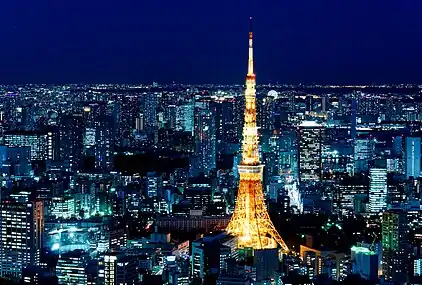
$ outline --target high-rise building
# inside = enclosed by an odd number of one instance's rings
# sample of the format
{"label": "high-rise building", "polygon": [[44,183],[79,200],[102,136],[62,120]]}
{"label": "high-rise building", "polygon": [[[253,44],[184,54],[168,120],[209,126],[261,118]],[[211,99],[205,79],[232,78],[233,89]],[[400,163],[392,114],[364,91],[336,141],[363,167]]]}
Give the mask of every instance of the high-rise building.
{"label": "high-rise building", "polygon": [[370,163],[374,157],[375,151],[375,143],[373,139],[369,138],[364,138],[366,139],[356,139],[354,142],[354,157],[355,171],[356,173],[365,172],[369,170]]}
{"label": "high-rise building", "polygon": [[44,210],[42,201],[19,203],[11,201],[3,201],[1,205],[1,221],[0,268],[1,276],[19,279],[22,275],[22,269],[29,266],[37,265],[39,261],[41,251],[43,247],[44,221]]}
{"label": "high-rise building", "polygon": [[409,246],[408,239],[408,234],[406,213],[402,210],[389,210],[384,212],[382,218],[382,271],[384,278],[387,282],[398,282],[395,284],[404,284],[407,278],[408,262],[410,258],[408,247]]}
{"label": "high-rise building", "polygon": [[144,110],[141,106],[139,96],[138,94],[134,95],[125,95],[120,96],[115,99],[116,101],[113,112],[113,119],[114,126],[113,131],[116,130],[116,138],[115,142],[122,146],[126,146],[131,143],[131,141],[133,138],[133,131],[136,127],[136,119],[140,110],[142,114]]}
{"label": "high-rise building", "polygon": [[148,173],[146,179],[146,188],[147,196],[150,198],[159,196],[159,189],[160,189],[162,184],[162,180],[160,176],[154,172],[150,172],[152,173]]}
{"label": "high-rise building", "polygon": [[112,122],[111,118],[107,116],[99,117],[95,122],[95,168],[101,170],[111,170],[113,163],[113,149],[114,141],[112,135]]}
{"label": "high-rise building", "polygon": [[231,152],[230,145],[236,143],[237,143],[236,128],[234,112],[235,102],[234,98],[230,97],[225,98],[224,97],[216,99],[211,105],[214,113],[215,111],[215,117],[217,148],[218,152]]}
{"label": "high-rise building", "polygon": [[110,252],[105,254],[104,259],[104,271],[105,285],[118,285],[123,284],[132,285],[136,285],[140,284],[137,271],[137,261],[136,257],[132,256],[127,256],[123,253]]}
{"label": "high-rise building", "polygon": [[387,208],[387,170],[383,168],[371,168],[369,172],[369,211],[372,213],[377,213],[381,212]]}
{"label": "high-rise building", "polygon": [[15,132],[6,132],[4,135],[4,145],[11,147],[30,147],[31,151],[31,160],[47,160],[49,157],[47,151],[49,147],[48,145],[47,134],[43,133],[33,132],[13,131]]}
{"label": "high-rise building", "polygon": [[253,57],[253,47],[252,18],[251,20],[251,29],[249,35],[249,48],[248,71],[246,78],[245,103],[243,136],[242,145],[242,161],[238,168],[240,179],[235,209],[229,224],[225,230],[230,234],[238,237],[238,247],[243,250],[269,249],[274,248],[280,245],[283,251],[288,251],[288,248],[273,225],[266,208],[262,186],[263,165],[260,164],[258,145],[258,130],[256,122],[256,77],[254,72]]}
{"label": "high-rise building", "polygon": [[176,126],[177,108],[177,106],[175,105],[169,105],[165,107],[164,112],[164,123],[166,128],[174,129]]}
{"label": "high-rise building", "polygon": [[421,138],[419,137],[406,137],[405,142],[405,173],[407,180],[411,177],[415,178],[415,179],[421,176]]}
{"label": "high-rise building", "polygon": [[195,115],[195,125],[194,129],[195,141],[195,156],[197,157],[197,161],[199,172],[209,176],[211,170],[216,168],[216,140],[215,115],[212,111],[207,109],[197,108]]}
{"label": "high-rise building", "polygon": [[158,96],[159,94],[155,92],[150,92],[145,94],[144,94],[143,98],[142,107],[142,114],[144,115],[145,123],[145,127],[147,131],[151,131],[155,129],[157,125],[157,114],[158,100]]}
{"label": "high-rise building", "polygon": [[58,260],[56,268],[56,274],[58,278],[58,284],[63,284],[88,285],[88,277],[86,272],[86,268],[89,260],[89,254],[81,250],[75,250],[60,255]]}
{"label": "high-rise building", "polygon": [[356,139],[356,132],[357,118],[356,114],[357,108],[357,102],[355,98],[353,98],[351,104],[351,137],[353,140]]}
{"label": "high-rise building", "polygon": [[135,123],[135,127],[136,131],[140,132],[144,130],[145,121],[144,120],[144,115],[142,113],[138,113],[140,114],[136,117]]}
{"label": "high-rise building", "polygon": [[265,249],[263,250],[256,250],[254,253],[254,262],[256,269],[256,281],[264,283],[265,281],[269,282],[272,280],[274,280],[275,274],[278,268],[278,249]]}
{"label": "high-rise building", "polygon": [[83,119],[81,115],[78,115],[66,115],[60,119],[59,132],[59,148],[60,160],[64,161],[68,161],[71,169],[76,170],[80,168],[82,164],[83,142],[83,131],[84,133]]}
{"label": "high-rise building", "polygon": [[382,168],[370,168],[370,176],[369,199],[369,211],[372,213],[379,213],[387,208],[387,170]]}
{"label": "high-rise building", "polygon": [[86,126],[93,126],[95,121],[100,117],[106,115],[107,109],[107,104],[106,102],[98,101],[95,101],[91,102],[82,102],[80,103],[80,107],[82,111],[82,115],[85,122]]}
{"label": "high-rise building", "polygon": [[195,107],[193,103],[187,103],[185,104],[177,107],[176,116],[176,129],[180,131],[183,131],[193,133],[194,127],[194,107]]}
{"label": "high-rise building", "polygon": [[227,267],[226,265],[227,259],[232,258],[232,248],[228,245],[233,243],[233,239],[228,236],[224,234],[213,236],[207,236],[193,242],[192,245],[191,274],[194,277],[200,278],[204,280],[207,276],[212,275],[218,275],[221,271],[225,271]]}
{"label": "high-rise building", "polygon": [[1,170],[1,174],[19,176],[29,176],[32,169],[31,164],[31,151],[30,147],[12,147],[0,146],[0,156]]}
{"label": "high-rise building", "polygon": [[358,274],[365,280],[370,280],[374,281],[378,279],[378,255],[374,251],[364,247],[354,246],[351,248],[352,272]]}
{"label": "high-rise building", "polygon": [[323,130],[321,125],[313,121],[304,121],[299,127],[299,178],[300,182],[313,181],[318,181],[321,179],[322,171],[322,134]]}
{"label": "high-rise building", "polygon": [[51,214],[57,218],[69,219],[73,216],[75,216],[75,199],[72,197],[53,197],[52,200]]}

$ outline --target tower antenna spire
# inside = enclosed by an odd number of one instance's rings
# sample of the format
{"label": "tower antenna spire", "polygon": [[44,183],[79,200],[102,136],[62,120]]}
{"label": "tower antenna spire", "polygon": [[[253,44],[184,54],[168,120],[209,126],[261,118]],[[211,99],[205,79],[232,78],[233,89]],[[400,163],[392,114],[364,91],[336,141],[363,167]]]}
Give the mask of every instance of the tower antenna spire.
{"label": "tower antenna spire", "polygon": [[250,76],[254,75],[254,71],[253,54],[253,32],[252,17],[250,17],[249,20],[249,48],[248,67],[248,75]]}

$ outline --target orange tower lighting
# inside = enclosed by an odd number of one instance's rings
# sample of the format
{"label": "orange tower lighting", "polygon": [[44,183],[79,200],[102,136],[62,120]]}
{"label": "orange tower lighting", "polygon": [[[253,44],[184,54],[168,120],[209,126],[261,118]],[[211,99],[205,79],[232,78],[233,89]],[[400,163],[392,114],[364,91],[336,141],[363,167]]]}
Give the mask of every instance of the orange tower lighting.
{"label": "orange tower lighting", "polygon": [[238,237],[238,248],[266,249],[277,248],[279,244],[283,252],[288,252],[288,248],[276,230],[268,214],[264,199],[262,188],[262,175],[264,165],[260,164],[258,149],[258,134],[256,122],[256,77],[254,73],[253,54],[253,47],[252,18],[250,18],[248,72],[246,77],[245,104],[242,149],[242,161],[238,168],[240,176],[240,181],[235,209],[226,231],[232,235]]}

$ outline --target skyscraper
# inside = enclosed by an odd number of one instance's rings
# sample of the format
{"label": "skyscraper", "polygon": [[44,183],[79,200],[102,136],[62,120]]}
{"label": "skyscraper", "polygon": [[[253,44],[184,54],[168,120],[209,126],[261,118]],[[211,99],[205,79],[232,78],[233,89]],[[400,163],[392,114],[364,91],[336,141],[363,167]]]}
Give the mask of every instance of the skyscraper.
{"label": "skyscraper", "polygon": [[58,279],[58,284],[76,284],[85,285],[88,283],[87,278],[86,268],[88,263],[89,258],[89,254],[81,250],[75,250],[60,255],[57,264],[56,268],[56,272]]}
{"label": "skyscraper", "polygon": [[43,202],[41,201],[22,203],[18,203],[11,201],[4,201],[1,205],[1,227],[0,264],[1,276],[15,278],[20,278],[22,273],[22,269],[28,266],[35,265],[39,262],[40,255],[43,245],[44,221],[44,215]]}
{"label": "skyscraper", "polygon": [[48,155],[47,151],[48,147],[47,142],[47,133],[17,131],[9,132],[5,132],[3,137],[4,141],[4,145],[11,147],[26,147],[26,146],[31,148],[31,160],[48,160]]}
{"label": "skyscraper", "polygon": [[194,127],[194,104],[189,102],[185,104],[177,107],[176,118],[176,126],[177,130],[182,131],[193,133]]}
{"label": "skyscraper", "polygon": [[197,161],[196,161],[199,172],[204,174],[208,176],[211,170],[216,168],[216,131],[215,116],[212,110],[197,108],[195,115],[195,125],[194,129],[195,139],[195,156],[197,157]]}
{"label": "skyscraper", "polygon": [[351,104],[351,138],[354,140],[356,137],[356,133],[357,115],[356,117],[357,102],[355,98],[353,98]]}
{"label": "skyscraper", "polygon": [[[139,112],[141,108],[140,100],[138,95],[129,95],[125,94],[120,96],[116,97],[116,103],[114,107],[113,114],[113,130],[116,134],[116,138],[115,143],[121,146],[126,146],[131,143],[131,141],[133,138],[133,129],[136,128],[136,118],[139,117]],[[145,115],[143,110],[142,108],[141,113]],[[151,105],[151,112],[154,110]]]}
{"label": "skyscraper", "polygon": [[68,161],[70,166],[72,170],[77,170],[82,164],[83,140],[83,129],[84,131],[82,116],[74,114],[76,115],[67,115],[63,116],[60,120],[59,131],[59,146],[60,160],[64,161]]}
{"label": "skyscraper", "polygon": [[137,258],[134,256],[127,256],[123,253],[110,252],[104,255],[104,265],[105,276],[104,285],[116,285],[123,284],[132,285],[136,285],[140,284],[138,279],[137,266]]}
{"label": "skyscraper", "polygon": [[372,213],[379,213],[384,210],[387,206],[387,173],[386,169],[380,168],[370,168],[370,177],[369,200],[369,211]]}
{"label": "skyscraper", "polygon": [[391,282],[393,281],[403,285],[406,280],[408,259],[410,258],[408,250],[408,237],[406,216],[406,212],[399,210],[390,210],[383,213],[382,220],[382,268],[383,275],[385,280]]}
{"label": "skyscraper", "polygon": [[158,94],[155,92],[150,92],[145,94],[144,93],[142,108],[142,113],[144,116],[145,123],[145,127],[148,131],[152,131],[156,128],[157,124],[157,116],[158,98]]}
{"label": "skyscraper", "polygon": [[212,104],[213,108],[216,112],[215,111],[216,123],[216,132],[217,146],[218,152],[223,152],[228,151],[227,147],[231,144],[236,143],[236,127],[234,113],[235,102],[234,98],[220,98]]}
{"label": "skyscraper", "polygon": [[103,116],[95,120],[95,168],[102,170],[111,170],[113,163],[113,149],[114,141],[112,135],[112,122],[111,117],[107,116]]}
{"label": "skyscraper", "polygon": [[405,164],[405,173],[407,180],[411,177],[416,178],[420,177],[421,169],[421,138],[419,137],[406,137],[405,142],[405,155],[406,159]]}
{"label": "skyscraper", "polygon": [[238,237],[238,247],[244,249],[269,249],[276,248],[279,244],[284,252],[289,250],[273,225],[266,208],[262,187],[262,181],[263,167],[260,163],[258,149],[258,129],[256,123],[256,77],[254,72],[253,59],[253,49],[252,18],[251,21],[251,29],[249,35],[249,49],[248,72],[246,77],[245,104],[243,135],[242,146],[242,163],[237,167],[240,175],[240,180],[235,210],[229,223],[226,229],[228,233]]}
{"label": "skyscraper", "polygon": [[321,179],[322,171],[322,126],[313,121],[304,121],[299,127],[299,178],[300,182],[311,181],[318,181]]}
{"label": "skyscraper", "polygon": [[363,138],[361,139],[356,139],[354,142],[354,157],[355,171],[356,173],[365,172],[369,170],[369,165],[370,161],[374,158],[375,148],[375,143],[373,139],[371,138]]}

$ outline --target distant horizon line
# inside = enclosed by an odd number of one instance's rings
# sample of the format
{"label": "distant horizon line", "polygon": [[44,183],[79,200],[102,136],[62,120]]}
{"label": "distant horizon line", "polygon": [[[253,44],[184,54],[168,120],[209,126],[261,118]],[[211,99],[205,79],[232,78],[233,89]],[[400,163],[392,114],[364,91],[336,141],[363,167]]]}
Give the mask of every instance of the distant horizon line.
{"label": "distant horizon line", "polygon": [[[102,85],[106,86],[111,85],[120,85],[143,86],[152,86],[157,85],[157,87],[162,86],[180,85],[185,86],[213,86],[211,85],[220,86],[244,86],[244,83],[177,83],[179,82],[163,83],[158,82],[152,82],[146,83],[136,82],[126,83],[122,82],[118,83],[114,82],[115,83],[88,83],[84,82],[72,83],[0,83],[0,86],[23,86],[27,85],[42,86],[54,86],[77,85]],[[305,86],[338,87],[354,88],[361,87],[361,88],[368,87],[383,87],[392,86],[411,87],[418,86],[422,87],[422,83],[315,83],[284,83],[278,82],[274,83],[268,82],[270,83],[265,83],[257,84],[257,86]]]}

